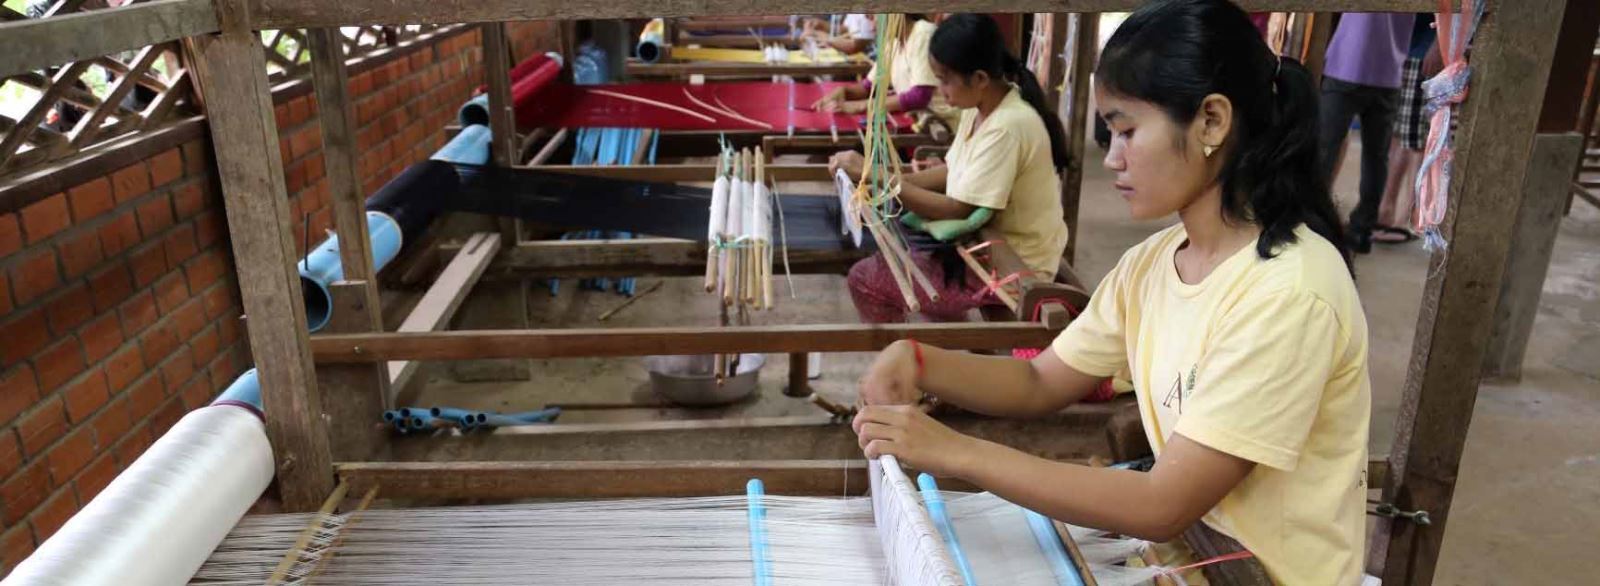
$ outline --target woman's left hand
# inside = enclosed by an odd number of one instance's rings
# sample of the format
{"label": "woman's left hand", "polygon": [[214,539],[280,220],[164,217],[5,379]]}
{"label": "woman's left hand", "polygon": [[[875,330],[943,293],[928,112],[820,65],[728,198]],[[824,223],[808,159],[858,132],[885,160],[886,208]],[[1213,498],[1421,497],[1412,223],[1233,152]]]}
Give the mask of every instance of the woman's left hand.
{"label": "woman's left hand", "polygon": [[835,111],[840,114],[853,115],[861,114],[867,112],[867,100],[852,100],[846,101],[839,104]]}
{"label": "woman's left hand", "polygon": [[842,169],[852,181],[859,181],[864,167],[864,158],[862,154],[856,151],[841,151],[829,158],[829,169],[830,175]]}
{"label": "woman's left hand", "polygon": [[875,458],[881,455],[892,455],[908,466],[938,476],[962,477],[968,473],[977,443],[975,439],[961,434],[940,423],[925,413],[916,405],[870,405],[862,408],[852,422],[859,443],[868,458]]}

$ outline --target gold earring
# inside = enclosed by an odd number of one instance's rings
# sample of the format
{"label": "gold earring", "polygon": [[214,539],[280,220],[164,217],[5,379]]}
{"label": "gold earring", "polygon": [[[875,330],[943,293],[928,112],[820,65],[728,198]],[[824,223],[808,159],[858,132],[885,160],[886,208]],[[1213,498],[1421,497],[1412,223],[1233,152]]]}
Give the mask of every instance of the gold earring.
{"label": "gold earring", "polygon": [[1210,158],[1215,151],[1217,147],[1212,145],[1205,145],[1203,149],[1204,155],[1206,158]]}

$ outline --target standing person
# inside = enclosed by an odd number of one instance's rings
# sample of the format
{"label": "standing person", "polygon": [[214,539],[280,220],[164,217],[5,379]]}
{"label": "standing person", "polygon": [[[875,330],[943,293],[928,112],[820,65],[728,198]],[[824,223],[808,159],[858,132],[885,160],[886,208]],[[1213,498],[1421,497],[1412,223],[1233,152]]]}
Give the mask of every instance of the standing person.
{"label": "standing person", "polygon": [[[1098,109],[1115,134],[1104,162],[1135,219],[1155,219],[1177,214],[1181,221],[1129,250],[1095,290],[1090,303],[1045,352],[1031,361],[945,350],[909,341],[896,342],[879,355],[859,384],[864,406],[852,424],[868,457],[888,454],[921,471],[960,478],[1009,501],[1065,522],[1164,543],[1194,531],[1213,542],[1231,540],[1252,554],[1277,584],[1360,584],[1365,530],[1367,443],[1371,410],[1366,321],[1353,280],[1340,219],[1318,168],[1315,89],[1307,69],[1272,54],[1242,9],[1224,0],[1164,0],[1141,7],[1112,34],[1094,77]],[[1046,459],[954,432],[913,405],[923,393],[982,414],[1031,418],[1055,412],[1087,396],[1102,380],[1125,368],[1131,371],[1144,429],[1157,458],[1150,472],[1097,468]]]}
{"label": "standing person", "polygon": [[[1037,79],[1017,57],[1006,51],[997,22],[985,14],[955,14],[938,25],[929,43],[932,69],[947,104],[962,109],[958,130],[943,165],[905,175],[901,179],[899,199],[904,208],[928,220],[965,219],[980,207],[996,210],[990,222],[1028,267],[1046,280],[1054,277],[1068,240],[1060,199],[1058,173],[1065,167],[1068,155],[1061,121],[1050,109]],[[941,289],[939,301],[928,300],[920,288],[916,291],[924,315],[939,321],[958,321],[985,301],[982,281],[957,264],[952,268],[925,251],[912,250],[913,262]],[[859,316],[867,323],[904,322],[909,309],[880,252],[852,266],[846,283]],[[832,156],[829,170],[843,170],[853,181],[860,178],[865,164],[859,151],[846,151]]]}
{"label": "standing person", "polygon": [[1429,129],[1429,121],[1424,112],[1425,101],[1421,84],[1427,77],[1423,64],[1430,51],[1435,51],[1436,32],[1433,26],[1433,14],[1419,14],[1413,28],[1410,50],[1403,67],[1402,83],[1391,148],[1387,180],[1374,231],[1373,240],[1380,243],[1403,243],[1415,240],[1419,237],[1410,227],[1414,200],[1414,185],[1411,180],[1420,167]]}
{"label": "standing person", "polygon": [[1321,91],[1320,120],[1322,178],[1331,186],[1343,142],[1354,118],[1360,117],[1362,154],[1359,202],[1349,216],[1350,247],[1357,253],[1370,253],[1373,231],[1387,176],[1388,154],[1402,78],[1402,65],[1408,53],[1415,14],[1349,13],[1342,16],[1327,50]]}

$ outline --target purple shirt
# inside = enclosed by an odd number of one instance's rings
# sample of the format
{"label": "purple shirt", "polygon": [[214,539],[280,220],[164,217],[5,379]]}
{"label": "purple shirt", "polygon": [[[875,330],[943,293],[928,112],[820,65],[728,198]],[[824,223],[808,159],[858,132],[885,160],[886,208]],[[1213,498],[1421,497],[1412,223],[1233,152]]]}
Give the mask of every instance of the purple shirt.
{"label": "purple shirt", "polygon": [[1402,66],[1408,54],[1415,14],[1405,13],[1346,13],[1340,20],[1326,53],[1324,75],[1342,81],[1376,87],[1396,89],[1401,86]]}

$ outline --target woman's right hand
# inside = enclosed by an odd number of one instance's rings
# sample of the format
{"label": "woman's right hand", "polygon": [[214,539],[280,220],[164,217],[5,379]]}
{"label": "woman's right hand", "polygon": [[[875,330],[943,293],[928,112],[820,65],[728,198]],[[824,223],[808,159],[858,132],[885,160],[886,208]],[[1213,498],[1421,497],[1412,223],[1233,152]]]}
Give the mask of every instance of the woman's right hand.
{"label": "woman's right hand", "polygon": [[827,93],[822,97],[812,104],[812,110],[820,112],[830,112],[837,109],[842,103],[846,96],[843,88],[835,88]]}
{"label": "woman's right hand", "polygon": [[918,387],[918,367],[914,348],[911,342],[902,340],[893,343],[878,355],[859,382],[858,387],[861,402],[866,405],[899,405],[916,403],[923,393]]}

